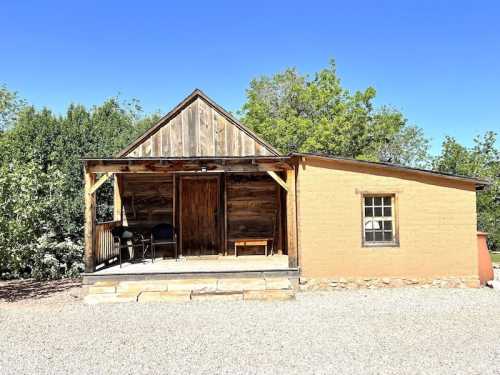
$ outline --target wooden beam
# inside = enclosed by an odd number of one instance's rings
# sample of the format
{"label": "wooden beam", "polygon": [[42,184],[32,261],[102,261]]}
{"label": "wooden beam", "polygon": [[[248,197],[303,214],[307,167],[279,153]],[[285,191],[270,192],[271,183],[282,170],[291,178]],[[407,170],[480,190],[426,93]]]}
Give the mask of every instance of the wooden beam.
{"label": "wooden beam", "polygon": [[94,183],[90,190],[90,193],[95,193],[99,187],[103,185],[112,175],[113,177],[113,173],[109,172],[107,172],[97,180],[98,181]]}
{"label": "wooden beam", "polygon": [[167,164],[162,165],[159,161],[154,163],[136,164],[117,163],[111,164],[97,164],[88,166],[89,172],[94,173],[160,173],[183,172],[201,172],[201,166],[206,167],[206,172],[212,173],[251,172],[283,171],[291,167],[281,164],[259,164],[255,165],[245,164],[241,165],[235,164],[231,165],[226,163],[226,165],[209,163],[205,165],[201,164],[183,164],[185,165]]}
{"label": "wooden beam", "polygon": [[288,187],[285,181],[282,180],[280,176],[278,176],[276,172],[272,171],[267,171],[267,172],[279,185],[285,189],[285,191],[288,191]]}
{"label": "wooden beam", "polygon": [[94,184],[96,179],[95,174],[91,173],[86,169],[84,173],[85,183],[84,197],[85,203],[84,234],[85,242],[84,258],[85,268],[85,272],[94,272],[95,268],[94,250],[95,228],[95,216],[96,202],[95,193],[91,193],[91,188]]}
{"label": "wooden beam", "polygon": [[296,191],[295,170],[287,170],[287,178],[286,183],[288,187],[287,196],[287,202],[286,206],[287,214],[287,235],[288,259],[290,268],[296,268],[298,265],[297,236],[297,222],[296,199]]}

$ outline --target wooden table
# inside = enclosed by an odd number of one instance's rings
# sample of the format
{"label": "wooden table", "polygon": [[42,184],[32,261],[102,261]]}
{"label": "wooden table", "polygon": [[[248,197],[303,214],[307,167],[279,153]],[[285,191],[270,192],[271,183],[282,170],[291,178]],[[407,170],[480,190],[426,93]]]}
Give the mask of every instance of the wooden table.
{"label": "wooden table", "polygon": [[[273,240],[273,238],[246,238],[242,239],[235,239],[234,242],[234,249],[235,257],[239,256],[238,255],[237,250],[238,246],[264,246],[265,250],[265,255],[268,256],[268,242]],[[271,255],[273,255],[274,251],[273,246],[271,246]]]}

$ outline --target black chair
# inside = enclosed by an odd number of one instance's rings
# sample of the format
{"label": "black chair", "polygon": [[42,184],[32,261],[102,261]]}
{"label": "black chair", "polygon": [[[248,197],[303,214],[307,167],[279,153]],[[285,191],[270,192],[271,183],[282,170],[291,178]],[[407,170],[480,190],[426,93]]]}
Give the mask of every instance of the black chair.
{"label": "black chair", "polygon": [[122,266],[122,250],[141,246],[144,254],[144,241],[138,244],[134,241],[135,237],[134,233],[129,230],[123,226],[117,226],[110,231],[113,237],[113,241],[114,247],[118,250],[120,269]]}
{"label": "black chair", "polygon": [[164,223],[156,225],[152,228],[151,233],[151,246],[153,263],[156,255],[156,246],[169,245],[174,245],[174,256],[177,260],[177,236],[175,228],[171,224]]}

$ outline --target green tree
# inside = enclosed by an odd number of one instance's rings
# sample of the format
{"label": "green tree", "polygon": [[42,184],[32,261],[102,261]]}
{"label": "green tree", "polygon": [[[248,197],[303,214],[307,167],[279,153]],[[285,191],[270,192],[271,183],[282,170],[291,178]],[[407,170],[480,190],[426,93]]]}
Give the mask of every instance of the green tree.
{"label": "green tree", "polygon": [[24,100],[19,98],[17,92],[9,91],[5,85],[0,85],[0,133],[8,129],[16,121],[17,115],[21,109],[26,104]]}
{"label": "green tree", "polygon": [[378,109],[374,108],[373,101],[376,95],[375,89],[370,87],[363,91],[357,91],[352,94],[341,86],[333,60],[328,67],[317,72],[312,79],[306,75],[300,75],[296,69],[288,69],[271,77],[265,76],[252,80],[247,91],[247,100],[240,112],[241,121],[258,133],[283,152],[317,152],[326,154],[378,161],[382,161],[421,167],[426,165],[429,159],[428,152],[429,144],[420,128],[409,126],[406,119],[399,111],[385,106]]}
{"label": "green tree", "polygon": [[474,139],[474,146],[470,148],[465,147],[461,145],[452,137],[446,137],[442,145],[442,152],[433,160],[433,168],[438,171],[468,176],[473,176],[487,180],[490,184],[485,190],[477,194],[478,229],[489,233],[488,239],[490,249],[497,250],[500,248],[500,152],[496,145],[496,133],[492,132],[487,132],[481,137],[479,136]]}
{"label": "green tree", "polygon": [[[83,224],[83,166],[80,159],[84,157],[94,157],[111,156],[129,143],[157,120],[158,115],[144,116],[137,101],[121,102],[116,98],[111,98],[101,105],[88,109],[80,105],[71,105],[63,116],[57,116],[47,109],[38,110],[31,106],[25,106],[18,111],[15,122],[0,136],[0,205],[3,215],[0,219],[0,271],[4,277],[26,275],[41,277],[55,277],[66,274],[72,274],[79,261],[75,257],[81,247]],[[111,190],[109,182],[98,191],[98,219],[109,219],[111,214]]]}

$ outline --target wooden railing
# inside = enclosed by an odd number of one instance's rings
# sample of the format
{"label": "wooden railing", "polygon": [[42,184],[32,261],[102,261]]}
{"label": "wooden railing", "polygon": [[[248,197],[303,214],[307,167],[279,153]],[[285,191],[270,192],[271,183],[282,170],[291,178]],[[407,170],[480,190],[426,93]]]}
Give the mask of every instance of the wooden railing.
{"label": "wooden railing", "polygon": [[118,252],[119,250],[115,248],[113,241],[113,237],[111,232],[114,227],[120,225],[120,221],[112,221],[108,222],[97,223],[95,226],[95,245],[94,250],[95,262],[96,266],[101,264],[107,262],[112,259],[118,257],[119,253]]}

